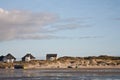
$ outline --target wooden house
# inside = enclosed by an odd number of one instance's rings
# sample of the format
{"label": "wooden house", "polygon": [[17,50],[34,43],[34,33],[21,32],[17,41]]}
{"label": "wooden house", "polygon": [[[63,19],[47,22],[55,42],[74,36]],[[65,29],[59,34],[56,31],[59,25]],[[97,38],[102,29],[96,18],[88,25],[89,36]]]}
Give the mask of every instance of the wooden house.
{"label": "wooden house", "polygon": [[22,61],[30,61],[35,59],[35,57],[34,56],[30,54],[26,54],[23,58],[22,56]]}
{"label": "wooden house", "polygon": [[3,57],[2,61],[10,63],[8,62],[14,62],[16,59],[14,56],[9,53],[5,56],[1,56]]}
{"label": "wooden house", "polygon": [[52,61],[57,59],[57,54],[47,54],[46,56],[46,60],[48,60]]}

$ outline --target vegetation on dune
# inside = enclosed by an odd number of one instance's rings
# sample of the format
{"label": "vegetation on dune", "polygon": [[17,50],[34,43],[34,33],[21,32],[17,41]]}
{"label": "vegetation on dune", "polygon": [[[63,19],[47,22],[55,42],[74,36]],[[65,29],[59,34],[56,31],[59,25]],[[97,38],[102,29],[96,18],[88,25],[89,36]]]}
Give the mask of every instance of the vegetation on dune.
{"label": "vegetation on dune", "polygon": [[92,56],[84,57],[84,59],[89,59],[87,60],[92,59],[97,59],[110,60],[120,60],[120,57],[114,56],[101,55],[99,56]]}
{"label": "vegetation on dune", "polygon": [[10,63],[0,62],[0,68],[2,69],[6,69],[8,68],[13,69],[13,67],[16,68],[24,68],[22,69],[27,68],[25,69],[30,68],[35,68],[37,65],[37,67],[41,67],[42,66],[43,68],[47,67],[47,68],[51,67],[49,68],[59,68],[57,67],[62,68],[60,67],[65,68],[80,68],[80,66],[120,66],[120,57],[111,56],[101,55],[102,56],[97,56],[81,57],[73,57],[67,56],[61,57],[55,60],[49,61],[51,60],[39,60],[23,61],[15,61],[14,63]]}
{"label": "vegetation on dune", "polygon": [[0,68],[3,69],[8,68],[12,68],[14,65],[14,63],[8,63],[0,62]]}

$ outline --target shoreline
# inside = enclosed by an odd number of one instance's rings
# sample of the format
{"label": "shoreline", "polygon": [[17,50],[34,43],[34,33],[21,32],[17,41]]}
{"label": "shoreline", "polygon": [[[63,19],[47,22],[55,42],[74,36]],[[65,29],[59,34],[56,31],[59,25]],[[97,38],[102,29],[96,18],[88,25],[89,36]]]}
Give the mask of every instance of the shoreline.
{"label": "shoreline", "polygon": [[86,71],[90,71],[88,70],[93,71],[100,71],[98,70],[102,71],[100,70],[105,71],[107,70],[107,71],[111,70],[115,70],[115,72],[119,72],[120,72],[119,69],[120,71],[120,68],[112,68],[114,67],[109,68],[103,67],[105,68],[93,68],[83,67],[81,68],[34,68],[20,69],[0,69],[1,70],[35,70],[48,71],[57,71],[55,70],[60,71],[65,71],[63,70],[68,71],[84,71],[82,72]]}
{"label": "shoreline", "polygon": [[82,67],[78,68],[25,68],[25,70],[33,69],[37,70],[35,69],[42,70],[47,70],[45,69],[50,70],[75,70],[88,69],[120,69],[120,67]]}

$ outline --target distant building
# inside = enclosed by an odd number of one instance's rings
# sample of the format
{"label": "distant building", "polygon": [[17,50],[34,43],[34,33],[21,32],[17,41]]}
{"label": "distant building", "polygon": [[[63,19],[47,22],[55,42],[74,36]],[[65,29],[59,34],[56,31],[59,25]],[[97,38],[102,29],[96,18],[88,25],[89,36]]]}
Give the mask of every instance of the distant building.
{"label": "distant building", "polygon": [[1,57],[0,55],[0,61],[3,61],[3,58],[6,57],[2,55]]}
{"label": "distant building", "polygon": [[46,56],[46,60],[48,60],[52,61],[57,59],[57,54],[47,54]]}
{"label": "distant building", "polygon": [[26,54],[23,58],[22,56],[22,61],[30,61],[35,59],[35,57],[34,56],[30,54]]}
{"label": "distant building", "polygon": [[7,63],[11,62],[14,62],[16,59],[14,56],[9,53],[5,56],[1,56],[1,60],[5,62],[9,62]]}

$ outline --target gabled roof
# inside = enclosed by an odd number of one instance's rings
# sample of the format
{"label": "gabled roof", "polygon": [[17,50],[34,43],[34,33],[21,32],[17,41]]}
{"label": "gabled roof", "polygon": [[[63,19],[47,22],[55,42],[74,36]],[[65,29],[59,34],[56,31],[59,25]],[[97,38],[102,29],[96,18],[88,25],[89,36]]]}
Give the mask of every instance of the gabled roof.
{"label": "gabled roof", "polygon": [[57,57],[57,54],[48,54],[45,56],[50,57]]}
{"label": "gabled roof", "polygon": [[35,59],[35,57],[34,56],[30,54],[26,54],[23,58],[22,56],[22,59],[25,59],[25,57],[30,57],[31,59]]}
{"label": "gabled roof", "polygon": [[9,59],[16,59],[14,56],[9,53],[5,56],[4,57],[4,58]]}

